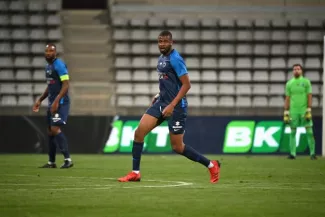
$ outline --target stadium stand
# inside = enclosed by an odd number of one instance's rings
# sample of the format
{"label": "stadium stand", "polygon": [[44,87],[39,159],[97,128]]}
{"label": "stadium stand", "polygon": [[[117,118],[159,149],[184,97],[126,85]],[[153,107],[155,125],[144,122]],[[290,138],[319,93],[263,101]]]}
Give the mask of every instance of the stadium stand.
{"label": "stadium stand", "polygon": [[[188,95],[189,104],[194,107],[283,107],[284,85],[286,81],[291,75],[289,71],[294,63],[302,63],[306,72],[305,76],[312,80],[314,94],[313,103],[316,108],[322,106],[321,93],[322,81],[322,52],[324,29],[324,20],[318,19],[268,19],[264,20],[200,18],[180,18],[146,17],[138,19],[131,19],[121,16],[113,16],[114,35],[115,45],[114,49],[118,100],[117,105],[121,107],[146,106],[150,101],[151,97],[157,93],[157,77],[155,69],[158,54],[157,41],[157,36],[162,29],[169,29],[173,34],[176,49],[184,56],[189,70],[192,83],[192,87]],[[138,103],[140,99],[142,103]]]}
{"label": "stadium stand", "polygon": [[[252,7],[244,7],[242,13],[240,6],[252,5],[253,0],[241,1],[221,1],[206,0],[200,1],[201,7],[184,6],[184,2],[197,6],[197,1],[171,0],[144,0],[130,8],[130,0],[111,1],[111,8],[106,11],[61,11],[61,0],[24,0],[10,1],[0,0],[0,107],[30,107],[37,96],[41,94],[45,85],[43,67],[45,62],[43,55],[45,42],[53,42],[57,44],[59,52],[63,52],[64,45],[65,57],[69,70],[73,75],[71,94],[73,99],[72,114],[78,110],[80,114],[108,114],[135,115],[142,114],[144,109],[150,103],[151,97],[158,92],[158,78],[155,70],[158,55],[157,36],[161,30],[168,29],[173,33],[176,48],[185,58],[190,74],[192,87],[188,95],[190,107],[209,115],[202,109],[218,110],[222,109],[226,112],[237,110],[253,110],[270,109],[271,113],[275,111],[282,111],[283,104],[284,84],[290,76],[289,72],[293,63],[302,63],[305,68],[305,75],[313,82],[313,103],[316,108],[322,107],[322,66],[323,54],[322,50],[325,25],[323,16],[310,16],[310,12],[297,11],[293,13],[286,13],[275,9],[264,16],[263,12],[244,11]],[[229,12],[222,11],[223,5],[232,6],[238,11],[233,17]],[[183,5],[184,12],[175,12],[167,13],[174,5]],[[267,5],[279,7],[283,4],[283,0],[265,1]],[[303,5],[317,6],[322,1],[305,1]],[[295,1],[287,0],[286,5],[296,7]]]}
{"label": "stadium stand", "polygon": [[[61,9],[61,0],[40,1],[34,0],[25,1],[27,0],[7,1],[1,0],[0,3],[0,91],[0,106],[6,107],[9,106],[31,106],[35,100],[45,89],[46,85],[44,71],[45,62],[44,55],[44,45],[48,42],[52,42],[56,44],[59,53],[63,52],[63,47],[61,43],[62,36],[61,27],[61,19],[59,13]],[[47,105],[46,101],[43,106]]]}

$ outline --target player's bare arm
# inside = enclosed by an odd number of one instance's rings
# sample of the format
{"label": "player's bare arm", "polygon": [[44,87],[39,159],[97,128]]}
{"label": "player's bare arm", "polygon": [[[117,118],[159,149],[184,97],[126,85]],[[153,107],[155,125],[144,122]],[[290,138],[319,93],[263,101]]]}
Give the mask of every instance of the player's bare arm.
{"label": "player's bare arm", "polygon": [[312,93],[309,93],[307,96],[307,108],[305,116],[306,121],[307,120],[311,120],[312,118],[311,110],[312,106]]}
{"label": "player's bare arm", "polygon": [[55,113],[58,109],[60,99],[65,96],[68,91],[69,87],[69,80],[66,80],[62,81],[62,86],[60,91],[58,95],[52,104],[51,108],[51,112],[52,114]]}
{"label": "player's bare arm", "polygon": [[187,93],[191,87],[190,79],[189,78],[188,74],[186,74],[180,77],[179,78],[182,84],[182,85],[177,95],[171,103],[164,109],[162,113],[164,117],[168,117],[171,116],[175,107],[180,101]]}
{"label": "player's bare arm", "polygon": [[48,97],[48,88],[47,86],[45,90],[39,99],[40,103],[41,102]]}
{"label": "player's bare arm", "polygon": [[39,99],[37,100],[33,106],[33,110],[34,112],[38,112],[39,110],[40,104],[41,106],[42,101],[48,97],[48,88],[47,86],[45,90]]}
{"label": "player's bare arm", "polygon": [[287,82],[285,89],[285,96],[286,94],[285,98],[284,109],[284,114],[283,119],[284,123],[288,124],[290,120],[289,114],[290,104],[290,90],[289,85]]}
{"label": "player's bare arm", "polygon": [[312,94],[311,93],[307,95],[307,99],[308,101],[307,100],[308,104],[308,108],[311,108],[312,106]]}
{"label": "player's bare arm", "polygon": [[290,102],[290,96],[286,96],[285,99],[284,111],[284,115],[283,119],[286,124],[288,124],[290,120],[289,114]]}
{"label": "player's bare arm", "polygon": [[290,107],[290,96],[286,96],[285,98],[285,102],[284,109],[286,111],[288,111]]}
{"label": "player's bare arm", "polygon": [[290,118],[289,117],[290,100],[290,96],[286,96],[285,98],[284,113],[284,117],[283,119],[285,123],[289,123]]}
{"label": "player's bare arm", "polygon": [[156,102],[159,97],[159,93],[155,95],[152,100],[150,106],[151,106]]}

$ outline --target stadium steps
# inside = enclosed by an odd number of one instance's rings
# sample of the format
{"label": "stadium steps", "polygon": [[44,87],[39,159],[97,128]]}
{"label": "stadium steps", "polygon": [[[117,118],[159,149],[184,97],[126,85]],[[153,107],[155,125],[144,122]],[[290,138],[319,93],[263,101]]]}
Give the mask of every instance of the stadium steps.
{"label": "stadium steps", "polygon": [[71,42],[78,40],[90,41],[97,40],[101,41],[105,40],[110,39],[110,28],[107,24],[87,25],[81,25],[77,24],[79,25],[64,25],[63,31],[64,35],[68,41],[73,41]]}
{"label": "stadium steps", "polygon": [[86,68],[91,70],[93,68],[104,68],[108,69],[110,66],[110,62],[108,57],[106,53],[69,53],[64,55],[68,63],[68,66],[73,69],[74,73],[77,69],[84,69]]}
{"label": "stadium steps", "polygon": [[70,90],[71,94],[71,110],[73,115],[101,115],[114,114],[116,109],[112,106],[110,106],[112,100],[112,92],[115,87],[111,83],[107,82],[94,82],[87,81],[83,82],[74,82]]}
{"label": "stadium steps", "polygon": [[63,11],[62,14],[63,26],[62,26],[64,38],[63,42],[65,53],[64,57],[67,63],[71,77],[71,95],[72,99],[71,114],[78,114],[107,115],[114,113],[114,103],[110,104],[114,89],[112,84],[113,76],[111,72],[113,64],[111,40],[111,30],[108,22],[109,20],[108,12],[100,10],[93,10],[89,11],[81,10],[74,10],[72,11]]}
{"label": "stadium steps", "polygon": [[106,53],[106,52],[111,50],[112,49],[111,44],[110,44],[108,39],[106,39],[100,40],[96,39],[91,41],[87,40],[86,41],[82,40],[76,40],[69,42],[66,43],[68,44],[63,46],[66,48],[65,53],[74,53],[72,52],[79,53]]}
{"label": "stadium steps", "polygon": [[109,18],[108,11],[106,10],[74,10],[76,11],[70,10],[72,11],[63,11],[62,14],[63,15],[62,19],[65,24],[68,25],[72,24],[73,25],[89,25],[108,24],[109,22]]}

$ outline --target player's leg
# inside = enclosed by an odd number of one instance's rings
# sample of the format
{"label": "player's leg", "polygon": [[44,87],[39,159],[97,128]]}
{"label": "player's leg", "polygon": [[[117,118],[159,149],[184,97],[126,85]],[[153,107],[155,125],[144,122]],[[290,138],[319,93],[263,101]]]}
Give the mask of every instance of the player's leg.
{"label": "player's leg", "polygon": [[57,167],[55,162],[56,158],[56,145],[53,134],[52,134],[50,126],[51,122],[51,115],[49,111],[47,113],[47,117],[48,125],[49,125],[47,129],[48,137],[48,149],[49,162],[44,165],[39,168],[55,168]]}
{"label": "player's leg", "polygon": [[290,141],[290,155],[287,157],[290,159],[295,159],[296,155],[296,128],[291,128]]}
{"label": "player's leg", "polygon": [[185,131],[186,113],[181,111],[183,109],[179,109],[175,110],[172,117],[168,120],[170,135],[170,142],[171,140],[172,149],[177,153],[184,156],[189,159],[195,162],[197,162],[203,165],[209,169],[211,177],[210,180],[212,183],[216,183],[219,179],[220,164],[219,161],[211,161],[201,154],[194,149],[190,146],[183,143],[183,138]]}
{"label": "player's leg", "polygon": [[51,131],[49,126],[48,130],[48,134],[49,146],[49,164],[54,164],[55,166],[56,158],[56,145],[54,137]]}
{"label": "player's leg", "polygon": [[298,115],[292,114],[294,115],[290,115],[290,126],[291,130],[289,143],[290,153],[288,157],[288,159],[295,159],[296,155],[296,130],[299,125],[300,125],[299,120],[299,115]]}
{"label": "player's leg", "polygon": [[144,144],[144,139],[147,134],[158,125],[161,123],[158,118],[155,117],[148,114],[144,114],[141,119],[138,127],[135,131],[133,145],[132,149],[133,163],[133,169],[132,167],[133,172],[138,173],[139,173],[140,169],[140,166],[141,156]]}
{"label": "player's leg", "polygon": [[316,158],[315,149],[315,141],[313,131],[313,121],[311,120],[304,120],[304,125],[306,129],[307,137],[310,153],[310,158],[313,160],[318,159]]}
{"label": "player's leg", "polygon": [[118,179],[118,181],[123,182],[136,181],[140,181],[141,177],[140,172],[140,165],[142,152],[144,143],[144,139],[146,135],[163,121],[160,117],[161,115],[160,110],[156,107],[158,106],[152,106],[147,110],[146,114],[143,115],[140,121],[139,125],[135,131],[133,144],[132,151],[132,155],[133,159],[132,164],[132,172],[131,172],[125,176]]}
{"label": "player's leg", "polygon": [[53,115],[52,116],[51,131],[55,141],[58,145],[60,150],[64,157],[64,164],[60,167],[63,168],[69,168],[73,166],[73,165],[68,148],[68,143],[66,137],[62,131],[61,130],[61,126],[65,125],[67,121],[69,110],[69,104],[64,104],[66,105],[60,105],[60,106],[57,113]]}

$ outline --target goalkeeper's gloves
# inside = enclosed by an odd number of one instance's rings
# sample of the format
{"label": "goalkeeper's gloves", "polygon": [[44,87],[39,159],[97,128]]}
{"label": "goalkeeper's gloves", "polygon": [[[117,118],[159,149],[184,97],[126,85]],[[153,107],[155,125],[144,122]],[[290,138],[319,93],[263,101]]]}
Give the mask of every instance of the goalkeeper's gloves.
{"label": "goalkeeper's gloves", "polygon": [[305,115],[305,119],[308,121],[310,121],[312,119],[311,108],[307,108]]}
{"label": "goalkeeper's gloves", "polygon": [[290,121],[289,112],[287,109],[285,112],[284,110],[284,115],[283,120],[285,124],[289,124]]}

